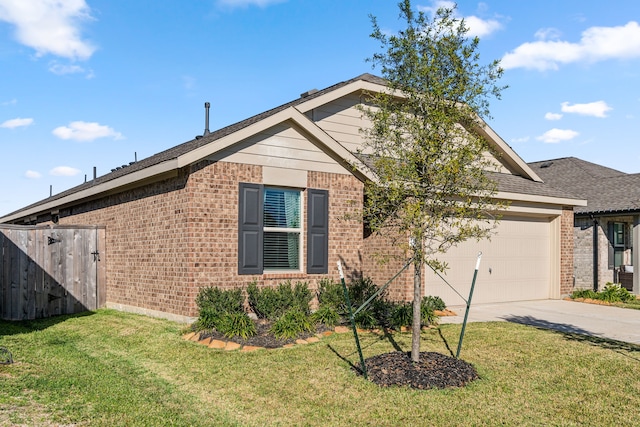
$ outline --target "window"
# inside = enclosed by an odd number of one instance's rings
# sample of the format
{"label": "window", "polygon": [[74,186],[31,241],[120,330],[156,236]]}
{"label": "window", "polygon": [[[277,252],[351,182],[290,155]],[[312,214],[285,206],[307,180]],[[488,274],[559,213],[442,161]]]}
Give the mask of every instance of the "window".
{"label": "window", "polygon": [[[285,270],[298,271],[302,269],[303,228],[302,191],[289,189],[266,187],[259,184],[241,183],[239,189],[238,274],[261,274],[265,271],[280,271]],[[326,274],[328,270],[328,194],[326,190],[307,189],[307,221],[306,225],[307,247],[306,268],[308,274]]]}
{"label": "window", "polygon": [[609,225],[609,235],[610,239],[609,256],[609,268],[617,268],[625,264],[625,252],[631,245],[630,239],[631,235],[627,224],[619,222],[611,222]]}
{"label": "window", "polygon": [[263,243],[263,265],[265,270],[300,270],[301,226],[301,191],[270,188],[265,188],[263,192],[263,224],[264,228]]}

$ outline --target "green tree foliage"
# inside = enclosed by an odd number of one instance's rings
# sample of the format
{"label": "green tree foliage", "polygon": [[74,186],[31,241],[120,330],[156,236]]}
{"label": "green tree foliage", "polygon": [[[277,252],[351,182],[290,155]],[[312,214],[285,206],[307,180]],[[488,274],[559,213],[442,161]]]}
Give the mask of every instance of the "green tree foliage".
{"label": "green tree foliage", "polygon": [[496,84],[502,73],[497,60],[483,66],[479,64],[478,38],[468,39],[465,21],[455,18],[455,9],[441,8],[432,16],[413,10],[410,0],[399,2],[400,15],[407,27],[394,35],[388,35],[381,30],[375,17],[371,17],[373,28],[371,37],[380,42],[381,51],[369,59],[389,84],[386,92],[372,94],[363,110],[365,117],[371,121],[371,127],[364,131],[365,143],[360,154],[378,179],[366,187],[364,214],[370,230],[390,237],[396,246],[412,254],[414,265],[414,306],[412,359],[417,362],[419,355],[421,282],[424,263],[441,272],[448,267],[436,257],[462,241],[488,238],[495,226],[495,212],[503,207],[494,197],[498,189],[490,171],[496,170],[491,149],[483,136],[484,118],[489,117],[489,97],[499,98],[502,88]]}

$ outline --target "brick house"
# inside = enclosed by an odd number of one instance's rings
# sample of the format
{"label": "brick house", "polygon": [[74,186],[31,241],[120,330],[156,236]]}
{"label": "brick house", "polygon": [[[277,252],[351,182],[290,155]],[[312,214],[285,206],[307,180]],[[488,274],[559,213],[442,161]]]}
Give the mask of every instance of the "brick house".
{"label": "brick house", "polygon": [[[340,259],[350,277],[366,276],[383,285],[399,268],[399,263],[377,264],[372,253],[393,250],[378,236],[365,236],[362,222],[349,215],[361,207],[364,183],[371,178],[353,154],[361,144],[361,128],[368,125],[357,107],[367,93],[383,90],[385,81],[368,73],[325,89],[306,92],[300,98],[240,122],[202,136],[89,181],[0,218],[0,223],[100,225],[106,227],[106,306],[185,321],[196,315],[195,296],[205,285],[226,288],[244,287],[253,280],[266,287],[287,280],[308,282],[313,289],[323,277],[337,278],[336,263]],[[496,153],[494,175],[500,187],[497,197],[511,201],[491,241],[465,243],[447,253],[444,258],[452,266],[446,277],[463,295],[467,290],[478,251],[483,251],[483,267],[478,276],[474,301],[481,302],[557,298],[571,290],[573,269],[572,243],[573,207],[584,203],[547,184],[487,125],[481,131]],[[425,275],[425,294],[440,295],[450,306],[460,302],[459,297],[431,275]],[[412,294],[412,274],[408,271],[396,280],[389,293],[396,299],[409,299]]]}
{"label": "brick house", "polygon": [[633,265],[640,265],[640,251],[635,249],[636,242],[640,242],[640,174],[629,174],[572,157],[530,163],[531,167],[550,185],[564,190],[587,201],[587,206],[577,206],[574,211],[574,266],[575,288],[600,290],[607,282],[620,283],[636,294],[640,293],[640,275],[633,273]]}

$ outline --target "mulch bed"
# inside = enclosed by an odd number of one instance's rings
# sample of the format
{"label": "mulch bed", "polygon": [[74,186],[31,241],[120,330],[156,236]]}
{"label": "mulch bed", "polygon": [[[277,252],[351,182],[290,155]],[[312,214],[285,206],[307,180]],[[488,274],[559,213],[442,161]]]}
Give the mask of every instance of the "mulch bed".
{"label": "mulch bed", "polygon": [[[415,364],[411,361],[410,352],[397,351],[378,355],[365,360],[369,380],[382,387],[399,386],[405,386],[417,389],[442,389],[452,387],[462,387],[479,377],[474,367],[465,361],[434,352],[420,352],[420,363]],[[279,348],[289,344],[294,344],[297,339],[305,339],[330,330],[330,329],[320,325],[315,331],[302,334],[294,339],[278,339],[270,331],[271,323],[267,321],[256,321],[257,335],[244,339],[239,337],[227,338],[216,330],[200,334],[200,339],[210,337],[217,340],[230,341],[246,346],[264,347],[268,349]],[[363,375],[358,362],[354,369],[358,374]]]}
{"label": "mulch bed", "polygon": [[[431,389],[435,388],[442,389],[450,387],[462,387],[479,377],[474,367],[465,361],[434,352],[420,352],[420,362],[416,364],[412,362],[410,352],[402,352],[398,351],[378,355],[364,360],[369,380],[382,387],[397,386],[406,386],[417,389]],[[359,367],[355,370],[362,375]]]}
{"label": "mulch bed", "polygon": [[230,338],[226,337],[218,331],[210,331],[205,333],[201,333],[200,338],[210,338],[223,341],[231,341],[246,346],[250,346],[261,347],[269,349],[278,348],[282,347],[288,344],[294,344],[297,339],[305,339],[330,330],[329,328],[322,326],[318,326],[313,332],[306,332],[293,339],[277,339],[270,331],[272,323],[265,320],[255,321],[257,334],[246,339],[237,336]]}

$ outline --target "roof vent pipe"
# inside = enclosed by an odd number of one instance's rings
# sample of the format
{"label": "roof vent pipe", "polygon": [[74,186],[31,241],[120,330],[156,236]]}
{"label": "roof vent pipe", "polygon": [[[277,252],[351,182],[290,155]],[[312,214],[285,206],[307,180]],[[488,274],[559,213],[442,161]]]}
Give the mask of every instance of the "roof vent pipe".
{"label": "roof vent pipe", "polygon": [[94,166],[93,169],[93,179],[94,181],[97,177],[97,167]]}
{"label": "roof vent pipe", "polygon": [[205,102],[204,107],[205,105],[205,127],[203,135],[204,136],[208,135],[210,133],[209,128],[209,114],[210,104],[209,102]]}

